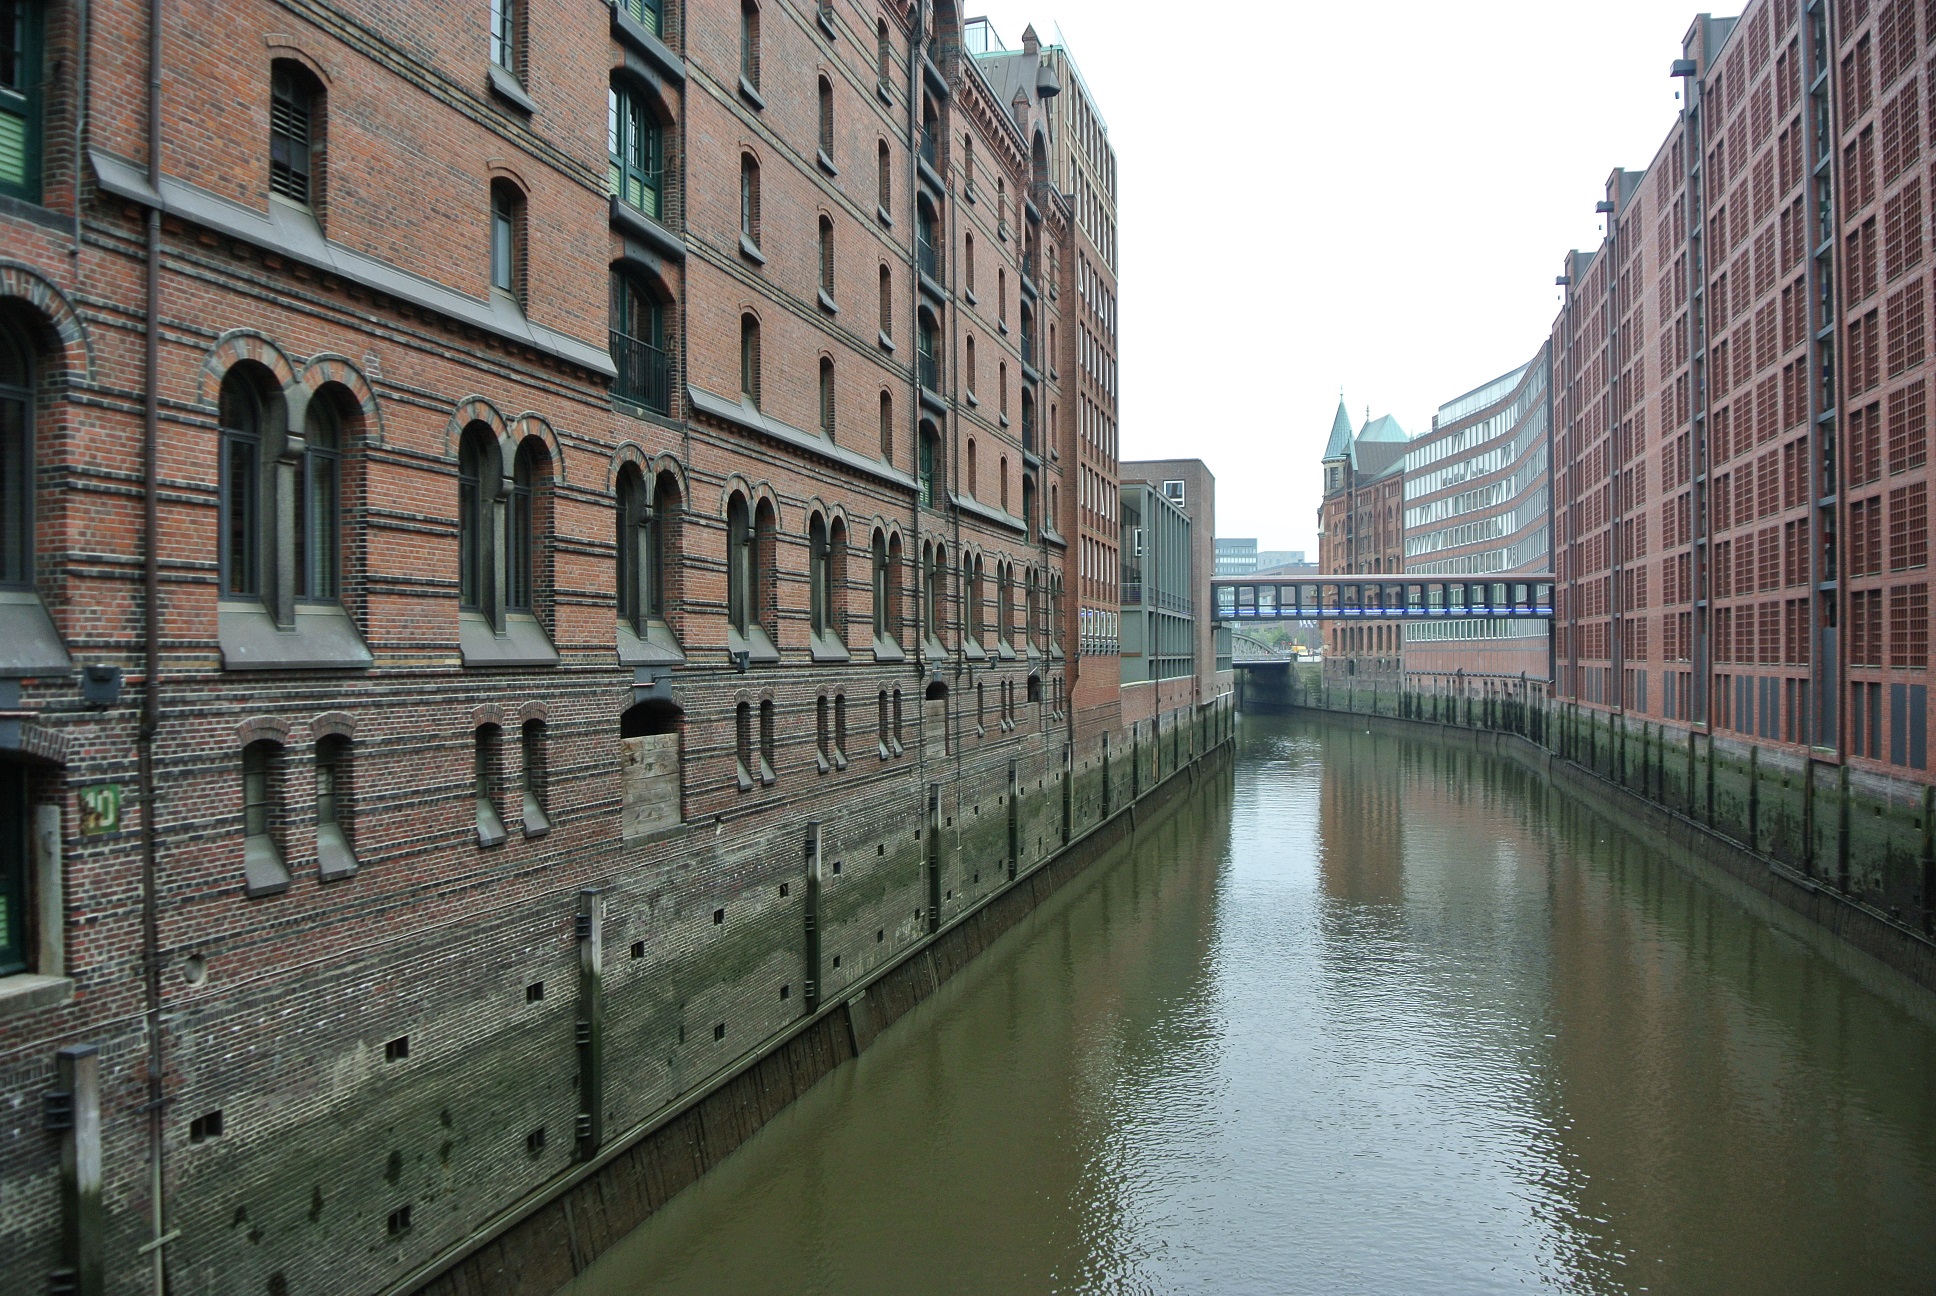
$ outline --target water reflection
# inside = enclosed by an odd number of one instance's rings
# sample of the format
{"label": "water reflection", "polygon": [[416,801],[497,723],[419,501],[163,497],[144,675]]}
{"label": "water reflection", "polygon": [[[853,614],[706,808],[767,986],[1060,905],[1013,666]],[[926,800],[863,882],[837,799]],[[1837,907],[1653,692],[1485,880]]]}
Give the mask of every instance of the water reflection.
{"label": "water reflection", "polygon": [[1889,994],[1514,768],[1468,753],[1325,721],[1250,721],[1236,775],[1081,881],[592,1268],[572,1289],[576,1295],[673,1292],[1487,1292],[1531,1286],[1578,1291],[1929,1291],[1936,1271],[1936,1030],[1910,999]]}

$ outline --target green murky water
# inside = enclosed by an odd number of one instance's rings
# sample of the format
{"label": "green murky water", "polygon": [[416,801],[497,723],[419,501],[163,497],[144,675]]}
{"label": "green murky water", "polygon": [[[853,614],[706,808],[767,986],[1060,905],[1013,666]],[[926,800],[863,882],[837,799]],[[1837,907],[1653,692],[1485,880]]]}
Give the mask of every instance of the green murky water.
{"label": "green murky water", "polygon": [[1573,1292],[1936,1292],[1936,1013],[1922,996],[1743,904],[1506,764],[1325,719],[1246,719],[1234,775],[1077,883],[594,1266],[570,1296],[643,1296],[648,1293],[1473,1292],[1544,1288]]}

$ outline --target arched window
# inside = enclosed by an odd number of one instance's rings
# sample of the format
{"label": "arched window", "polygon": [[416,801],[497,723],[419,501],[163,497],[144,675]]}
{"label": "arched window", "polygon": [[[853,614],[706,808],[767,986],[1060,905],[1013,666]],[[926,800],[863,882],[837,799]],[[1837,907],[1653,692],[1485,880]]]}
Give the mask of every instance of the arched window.
{"label": "arched window", "polygon": [[667,327],[669,300],[655,285],[649,286],[628,272],[614,269],[610,277],[610,351],[617,374],[613,383],[613,395],[662,414],[670,414],[671,390]]}
{"label": "arched window", "polygon": [[824,693],[816,698],[816,762],[819,772],[824,774],[832,770],[831,702]]}
{"label": "arched window", "polygon": [[676,482],[668,472],[650,484],[636,466],[627,464],[618,477],[618,617],[641,638],[649,637],[653,621],[666,622],[676,551],[676,516],[680,503]]}
{"label": "arched window", "polygon": [[33,370],[30,351],[13,331],[0,322],[0,587],[32,588],[34,580],[34,527]]}
{"label": "arched window", "polygon": [[942,629],[945,623],[945,583],[946,557],[944,548],[938,544],[927,548],[923,577],[923,626],[924,636],[935,643],[941,642]]}
{"label": "arched window", "polygon": [[[963,147],[961,172],[965,191],[971,202],[974,196],[974,139],[972,134],[964,133],[962,140]],[[972,290],[972,273],[968,286]]]}
{"label": "arched window", "polygon": [[819,414],[821,431],[831,442],[836,439],[835,375],[833,359],[822,356],[819,368]]}
{"label": "arched window", "polygon": [[614,79],[608,90],[608,142],[609,190],[621,201],[655,219],[661,219],[664,169],[662,125],[645,95],[623,80]]}
{"label": "arched window", "polygon": [[823,305],[832,303],[835,290],[835,262],[834,225],[830,218],[824,215],[819,219],[819,288],[826,301]]}
{"label": "arched window", "polygon": [[219,397],[219,423],[221,431],[221,593],[225,598],[262,598],[266,520],[264,504],[270,497],[267,489],[270,467],[265,460],[264,438],[267,411],[259,384],[240,365],[224,376]]}
{"label": "arched window", "polygon": [[962,485],[967,495],[972,498],[977,497],[978,474],[977,461],[977,444],[975,438],[968,437],[966,447],[966,468]]}
{"label": "arched window", "polygon": [[1025,303],[1020,308],[1020,335],[1019,348],[1023,364],[1030,368],[1038,368],[1034,344],[1034,318],[1032,309]]}
{"label": "arched window", "polygon": [[1034,652],[1039,624],[1037,579],[1035,570],[1031,569],[1026,574],[1025,587],[1024,616],[1021,631],[1023,641],[1029,652]]}
{"label": "arched window", "polygon": [[827,521],[816,512],[809,523],[809,605],[811,633],[818,639],[829,637],[836,633],[835,623],[837,603],[832,546]]}
{"label": "arched window", "polygon": [[759,596],[757,585],[758,568],[751,510],[744,496],[735,494],[729,503],[727,517],[727,538],[728,610],[730,627],[744,636],[756,621]]}
{"label": "arched window", "polygon": [[740,215],[742,239],[757,251],[761,241],[761,195],[760,172],[758,161],[750,154],[742,154],[740,182]]}
{"label": "arched window", "polygon": [[938,283],[944,280],[944,261],[939,230],[939,218],[933,207],[924,198],[916,203],[916,239],[921,273]]}
{"label": "arched window", "polygon": [[881,456],[884,462],[892,463],[893,454],[893,411],[891,395],[883,389],[879,397],[880,446]]}
{"label": "arched window", "polygon": [[526,237],[524,196],[515,185],[505,179],[492,181],[491,190],[490,260],[492,288],[522,304],[524,300],[525,244]]}
{"label": "arched window", "polygon": [[305,418],[305,450],[297,467],[298,475],[294,493],[297,516],[294,522],[296,597],[312,600],[334,600],[340,596],[341,547],[342,433],[340,417],[332,397],[320,393],[311,399]]}
{"label": "arched window", "polygon": [[890,268],[883,263],[879,272],[879,331],[883,342],[891,341],[893,334],[893,295],[892,274]]}
{"label": "arched window", "polygon": [[1006,512],[1009,507],[1009,461],[1005,455],[1000,458],[999,467],[999,497],[1000,507]]}
{"label": "arched window", "polygon": [[1007,318],[1006,305],[1007,301],[1006,282],[1006,269],[998,269],[997,312],[998,323],[1003,332],[1006,332]]}
{"label": "arched window", "polygon": [[242,753],[242,796],[245,890],[252,898],[286,891],[290,878],[285,862],[284,843],[285,816],[283,807],[284,751],[282,744],[268,738],[249,743]]}
{"label": "arched window", "polygon": [[743,700],[735,706],[735,749],[737,786],[740,792],[749,792],[755,785],[753,777],[754,766],[752,716],[751,705]]}
{"label": "arched window", "polygon": [[460,605],[466,609],[489,614],[495,603],[496,538],[493,511],[500,486],[499,447],[489,426],[475,422],[465,429],[460,445],[459,460],[460,524]]}
{"label": "arched window", "polygon": [[[301,64],[292,60],[275,60],[271,73],[270,147],[270,192],[299,204],[312,205],[321,195],[322,129],[324,123],[322,90],[315,77]],[[5,60],[0,58],[0,82],[5,80]],[[5,31],[0,31],[0,52],[4,52]],[[0,91],[0,107],[4,107],[5,93]],[[19,4],[4,7],[23,12]],[[7,167],[0,161],[0,173]]]}
{"label": "arched window", "polygon": [[1007,366],[1005,360],[1000,362],[998,366],[999,412],[1003,419],[1007,418],[1009,411],[1009,390]]}
{"label": "arched window", "polygon": [[41,196],[41,147],[44,94],[48,78],[43,57],[43,5],[35,0],[13,0],[0,6],[0,142],[0,194],[38,203]]}
{"label": "arched window", "polygon": [[934,315],[923,307],[917,317],[917,356],[922,386],[939,394],[943,389],[943,371],[939,325]]}
{"label": "arched window", "polygon": [[1012,636],[1012,604],[1013,600],[1012,569],[1006,564],[998,564],[996,630],[998,642],[1005,647],[1010,643]]}
{"label": "arched window", "polygon": [[975,242],[972,233],[964,235],[964,254],[963,258],[964,286],[971,295],[975,292]]}
{"label": "arched window", "polygon": [[525,721],[520,729],[522,827],[525,837],[537,837],[548,833],[551,826],[548,809],[548,747],[546,723],[541,719],[532,718]]}
{"label": "arched window", "polygon": [[741,391],[742,399],[756,408],[760,406],[761,388],[761,366],[760,327],[758,319],[750,313],[742,316],[740,345]]}
{"label": "arched window", "polygon": [[964,597],[967,603],[965,619],[969,638],[979,645],[983,635],[985,595],[983,562],[977,555],[966,563],[964,573]]}
{"label": "arched window", "polygon": [[833,746],[833,761],[836,769],[845,769],[848,762],[846,754],[848,725],[847,702],[844,693],[837,693],[833,699],[834,719]]}
{"label": "arched window", "polygon": [[506,522],[505,606],[510,611],[531,612],[537,609],[541,569],[544,558],[545,514],[549,499],[542,494],[549,481],[549,456],[541,439],[526,436],[515,455]]}
{"label": "arched window", "polygon": [[891,579],[887,538],[884,532],[877,530],[873,534],[870,556],[870,579],[872,603],[872,629],[877,642],[892,639],[894,631],[889,619],[889,584]]}
{"label": "arched window", "polygon": [[878,141],[877,174],[877,200],[880,213],[891,217],[892,187],[892,164],[890,147],[885,139]]}
{"label": "arched window", "polygon": [[1022,426],[1021,437],[1023,449],[1032,453],[1036,452],[1035,421],[1035,406],[1033,393],[1025,383],[1021,395],[1021,420]]}
{"label": "arched window", "polygon": [[834,128],[834,95],[832,83],[823,75],[818,82],[818,139],[820,160],[828,169],[832,169],[835,145]]}
{"label": "arched window", "polygon": [[877,78],[882,91],[890,90],[892,85],[893,63],[893,53],[888,24],[884,17],[877,22]]}
{"label": "arched window", "polygon": [[1028,536],[1033,539],[1037,533],[1036,514],[1036,489],[1033,479],[1025,473],[1022,485],[1022,514]]}
{"label": "arched window", "polygon": [[978,372],[975,337],[970,333],[966,338],[966,343],[964,363],[965,368],[964,381],[967,392],[972,399],[977,384]]}
{"label": "arched window", "polygon": [[760,84],[761,58],[760,10],[754,0],[742,0],[741,9],[740,44],[740,71],[743,79],[749,87],[757,90]]}
{"label": "arched window", "polygon": [[922,501],[930,507],[940,508],[940,486],[937,469],[938,449],[938,438],[931,424],[924,423],[921,428],[919,447],[919,482]]}
{"label": "arched window", "polygon": [[769,699],[761,700],[759,711],[760,729],[759,759],[761,784],[769,786],[775,782],[777,761],[776,710],[774,702]]}
{"label": "arched window", "polygon": [[997,212],[998,229],[1002,237],[1006,238],[1008,233],[1005,176],[997,175],[997,198],[996,202]]}
{"label": "arched window", "polygon": [[315,802],[319,876],[325,881],[353,875],[358,868],[354,851],[354,797],[352,747],[349,738],[329,733],[318,739],[315,748]]}

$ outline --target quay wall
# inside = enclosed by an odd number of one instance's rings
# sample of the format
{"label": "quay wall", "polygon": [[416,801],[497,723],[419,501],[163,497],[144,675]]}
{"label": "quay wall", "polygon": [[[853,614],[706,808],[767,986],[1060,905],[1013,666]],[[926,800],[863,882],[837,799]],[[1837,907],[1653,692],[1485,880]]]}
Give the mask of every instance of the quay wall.
{"label": "quay wall", "polygon": [[1722,874],[1928,989],[1936,989],[1936,861],[1936,789],[1670,722],[1642,721],[1546,697],[1536,682],[1498,681],[1424,689],[1388,682],[1335,688],[1312,666],[1254,672],[1239,687],[1240,710],[1312,710],[1432,732],[1446,741],[1473,745],[1536,770],[1565,792],[1645,829],[1690,869]]}

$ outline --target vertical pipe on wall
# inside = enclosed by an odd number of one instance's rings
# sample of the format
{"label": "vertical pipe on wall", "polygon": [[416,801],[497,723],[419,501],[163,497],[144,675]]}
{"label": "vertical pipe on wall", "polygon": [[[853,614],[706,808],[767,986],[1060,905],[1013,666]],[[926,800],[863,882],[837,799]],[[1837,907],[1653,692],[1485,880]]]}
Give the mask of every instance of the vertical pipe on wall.
{"label": "vertical pipe on wall", "polygon": [[[138,771],[142,849],[142,930],[147,1048],[147,1120],[149,1149],[151,1236],[145,1248],[151,1259],[151,1281],[156,1296],[165,1296],[167,1288],[164,1152],[164,1078],[158,918],[158,849],[154,749],[160,715],[160,607],[158,501],[161,213],[152,205],[146,213],[145,272],[143,456],[143,638],[144,684],[138,736]],[[161,182],[162,32],[163,0],[148,0],[147,177],[150,192],[158,196]]]}

